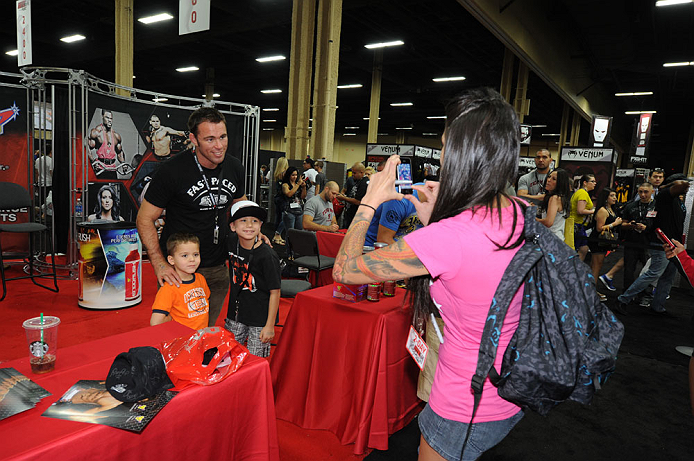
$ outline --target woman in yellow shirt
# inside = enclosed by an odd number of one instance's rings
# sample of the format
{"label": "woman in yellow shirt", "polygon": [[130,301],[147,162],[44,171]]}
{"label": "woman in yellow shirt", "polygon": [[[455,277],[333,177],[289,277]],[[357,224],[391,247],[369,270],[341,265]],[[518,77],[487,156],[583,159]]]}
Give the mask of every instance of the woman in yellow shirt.
{"label": "woman in yellow shirt", "polygon": [[570,217],[574,219],[574,244],[581,260],[584,260],[588,251],[588,239],[586,232],[590,219],[595,212],[595,208],[588,193],[595,188],[597,183],[593,174],[584,174],[580,180],[580,188],[576,190],[571,199],[571,212]]}

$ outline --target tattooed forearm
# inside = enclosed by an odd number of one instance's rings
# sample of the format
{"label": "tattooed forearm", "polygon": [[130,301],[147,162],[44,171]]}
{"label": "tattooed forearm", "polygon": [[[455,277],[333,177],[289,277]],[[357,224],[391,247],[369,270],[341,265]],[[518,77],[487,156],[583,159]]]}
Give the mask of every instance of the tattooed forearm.
{"label": "tattooed forearm", "polygon": [[350,260],[356,259],[362,254],[364,241],[371,219],[374,213],[371,209],[367,208],[363,210],[359,208],[346,234],[335,260],[333,268],[333,279],[339,282],[343,282],[347,270],[346,263]]}
{"label": "tattooed forearm", "polygon": [[[357,214],[339,252],[334,266],[333,277],[335,281],[351,284],[367,283],[373,281],[398,280],[409,277],[426,274],[427,270],[410,247],[402,240],[376,251],[361,255],[364,236],[368,227],[369,222],[365,220],[358,221],[359,214]],[[354,231],[360,231],[359,235]]]}

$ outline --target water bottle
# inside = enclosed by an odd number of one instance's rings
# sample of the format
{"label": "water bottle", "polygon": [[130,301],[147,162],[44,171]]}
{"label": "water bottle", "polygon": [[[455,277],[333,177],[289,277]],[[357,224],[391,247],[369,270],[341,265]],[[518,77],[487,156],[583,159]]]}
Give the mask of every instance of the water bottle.
{"label": "water bottle", "polygon": [[81,199],[82,198],[77,198],[77,201],[75,205],[75,217],[76,217],[78,221],[82,219],[83,215],[83,205]]}

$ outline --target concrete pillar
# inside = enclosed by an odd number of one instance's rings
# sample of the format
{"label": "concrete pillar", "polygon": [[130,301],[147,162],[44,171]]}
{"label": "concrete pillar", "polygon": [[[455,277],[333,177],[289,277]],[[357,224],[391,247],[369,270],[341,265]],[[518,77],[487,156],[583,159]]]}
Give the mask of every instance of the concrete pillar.
{"label": "concrete pillar", "polygon": [[342,0],[320,0],[318,7],[316,57],[313,100],[313,118],[310,148],[311,157],[315,159],[324,157],[327,161],[333,160],[333,147],[335,135],[335,129],[336,103],[339,63],[340,40],[342,11]]}
{"label": "concrete pillar", "polygon": [[294,0],[293,3],[288,100],[287,126],[285,132],[287,140],[287,159],[303,159],[308,152],[308,126],[310,114],[311,81],[313,65],[313,53],[316,0]]}
{"label": "concrete pillar", "polygon": [[371,95],[370,102],[369,122],[367,139],[367,143],[376,143],[378,135],[378,123],[380,108],[382,71],[383,63],[383,49],[382,48],[374,50],[374,61],[372,75]]}
{"label": "concrete pillar", "polygon": [[500,88],[500,93],[507,102],[511,103],[511,94],[515,60],[515,56],[509,48],[505,48],[502,70]]}
{"label": "concrete pillar", "polygon": [[581,117],[576,110],[572,110],[572,119],[571,134],[569,144],[571,146],[578,146],[579,140],[580,129]]}
{"label": "concrete pillar", "polygon": [[[134,0],[115,0],[115,83],[121,85],[129,87],[133,87],[133,6]],[[116,93],[123,96],[130,96],[130,92],[116,88]]]}
{"label": "concrete pillar", "polygon": [[558,144],[558,148],[559,158],[561,157],[561,148],[566,145],[566,140],[569,139],[569,121],[570,117],[571,107],[567,102],[564,102],[561,124],[560,129],[560,135]]}

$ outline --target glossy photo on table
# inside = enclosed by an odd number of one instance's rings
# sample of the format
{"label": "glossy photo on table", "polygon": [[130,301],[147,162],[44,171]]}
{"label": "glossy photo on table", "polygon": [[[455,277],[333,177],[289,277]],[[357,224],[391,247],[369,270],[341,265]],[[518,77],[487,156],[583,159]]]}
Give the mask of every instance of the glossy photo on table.
{"label": "glossy photo on table", "polygon": [[13,368],[0,368],[0,420],[7,418],[33,408],[42,399],[52,394]]}
{"label": "glossy photo on table", "polygon": [[146,426],[176,394],[175,392],[165,391],[151,398],[132,403],[124,403],[114,398],[106,389],[104,381],[94,380],[80,380],[75,385],[71,386],[65,394],[45,411],[42,416],[109,426],[140,433]]}

